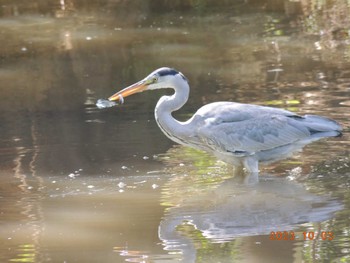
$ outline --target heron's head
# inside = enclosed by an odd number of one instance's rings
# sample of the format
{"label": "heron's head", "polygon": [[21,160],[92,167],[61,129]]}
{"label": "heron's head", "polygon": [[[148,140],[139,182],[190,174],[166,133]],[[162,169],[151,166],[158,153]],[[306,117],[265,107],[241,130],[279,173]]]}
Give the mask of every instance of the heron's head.
{"label": "heron's head", "polygon": [[131,95],[137,93],[147,90],[151,90],[165,88],[169,88],[177,86],[178,83],[188,82],[185,76],[180,72],[171,68],[163,67],[154,71],[142,80],[125,88],[109,97],[108,99],[111,101],[120,100],[118,101],[123,101],[123,98]]}

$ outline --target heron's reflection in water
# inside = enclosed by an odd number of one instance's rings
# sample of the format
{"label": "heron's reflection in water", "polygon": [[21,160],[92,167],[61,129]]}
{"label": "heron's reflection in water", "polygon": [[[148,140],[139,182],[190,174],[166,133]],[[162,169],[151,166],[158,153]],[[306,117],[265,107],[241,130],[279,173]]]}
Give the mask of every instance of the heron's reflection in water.
{"label": "heron's reflection in water", "polygon": [[[180,194],[187,193],[181,197],[175,191],[172,197],[168,192],[165,199],[176,200],[167,211],[159,226],[159,238],[163,241],[164,250],[181,252],[184,262],[195,262],[198,243],[197,237],[213,243],[223,243],[244,236],[268,235],[272,231],[289,231],[304,223],[311,222],[321,222],[331,218],[334,213],[343,207],[339,202],[330,198],[316,195],[309,192],[300,184],[294,181],[289,181],[284,178],[278,178],[266,175],[265,180],[255,185],[240,184],[234,177],[223,182],[207,187],[205,191],[186,191],[185,188],[192,187],[180,178],[175,178],[169,182],[168,189],[179,189],[181,182],[184,189]],[[189,225],[193,232],[188,231]]]}

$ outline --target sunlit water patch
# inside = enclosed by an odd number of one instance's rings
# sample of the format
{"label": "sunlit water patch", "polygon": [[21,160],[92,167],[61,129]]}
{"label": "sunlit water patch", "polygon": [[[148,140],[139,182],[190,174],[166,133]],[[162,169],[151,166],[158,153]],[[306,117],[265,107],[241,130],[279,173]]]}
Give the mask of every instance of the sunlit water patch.
{"label": "sunlit water patch", "polygon": [[[103,257],[113,256],[115,258],[119,256],[114,247],[121,246],[127,246],[139,249],[143,247],[146,252],[149,248],[136,241],[139,231],[143,231],[144,235],[156,238],[152,232],[159,226],[156,225],[163,210],[154,205],[159,202],[159,189],[168,176],[159,174],[114,178],[110,176],[100,177],[86,177],[83,172],[69,174],[65,176],[53,176],[42,178],[40,189],[27,188],[21,193],[22,197],[18,201],[15,196],[11,197],[5,195],[0,199],[2,210],[2,225],[7,227],[1,229],[2,242],[9,250],[1,252],[4,261],[46,262],[44,258],[56,261],[70,261],[83,250],[89,249],[92,254],[83,256],[88,261],[90,256],[95,257],[99,255]],[[62,250],[70,250],[68,254],[62,254]],[[15,210],[10,205],[16,203]],[[148,231],[143,228],[152,226]],[[51,251],[47,255],[46,251]]]}

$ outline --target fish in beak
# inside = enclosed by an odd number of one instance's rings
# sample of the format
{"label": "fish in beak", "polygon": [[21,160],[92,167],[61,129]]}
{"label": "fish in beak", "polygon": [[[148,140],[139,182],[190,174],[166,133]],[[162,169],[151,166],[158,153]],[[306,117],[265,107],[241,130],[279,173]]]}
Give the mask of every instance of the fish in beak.
{"label": "fish in beak", "polygon": [[146,81],[142,80],[128,87],[127,87],[120,91],[114,94],[107,99],[110,101],[114,101],[118,100],[121,105],[124,101],[124,97],[127,97],[133,94],[141,92],[147,89],[147,85]]}

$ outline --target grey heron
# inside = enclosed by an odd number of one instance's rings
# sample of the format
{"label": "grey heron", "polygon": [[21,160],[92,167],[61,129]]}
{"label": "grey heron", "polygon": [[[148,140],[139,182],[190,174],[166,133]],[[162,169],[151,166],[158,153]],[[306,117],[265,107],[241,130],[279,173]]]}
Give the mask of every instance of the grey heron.
{"label": "grey heron", "polygon": [[170,88],[174,90],[174,94],[170,96],[161,96],[155,108],[155,118],[158,125],[165,135],[175,142],[214,154],[219,159],[234,166],[244,167],[249,174],[257,174],[259,170],[258,162],[267,162],[281,159],[302,148],[306,144],[324,137],[332,137],[341,135],[341,126],[334,120],[315,115],[309,115],[301,116],[286,110],[270,107],[224,101],[211,103],[202,107],[187,121],[181,122],[172,117],[172,113],[182,107],[188,100],[190,88],[187,78],[180,72],[171,68],[164,67],[156,70],[140,81],[116,93],[108,98],[109,101],[124,101],[124,97],[147,90]]}

